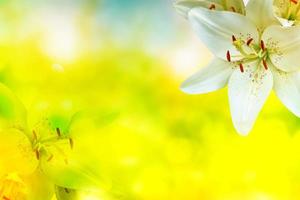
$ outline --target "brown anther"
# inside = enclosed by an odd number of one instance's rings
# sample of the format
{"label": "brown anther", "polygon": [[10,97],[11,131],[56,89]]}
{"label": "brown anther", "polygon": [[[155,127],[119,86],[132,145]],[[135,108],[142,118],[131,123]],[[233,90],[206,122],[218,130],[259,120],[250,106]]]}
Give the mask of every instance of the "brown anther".
{"label": "brown anther", "polygon": [[65,164],[68,165],[69,161],[68,163],[68,159],[64,159]]}
{"label": "brown anther", "polygon": [[263,62],[263,67],[264,65],[265,70],[268,70],[268,66],[266,60],[261,61]]}
{"label": "brown anther", "polygon": [[226,54],[227,61],[230,62],[231,62],[231,56],[229,50],[228,50]]}
{"label": "brown anther", "polygon": [[70,191],[66,188],[64,188],[64,189],[66,193],[70,193]]}
{"label": "brown anther", "polygon": [[262,50],[265,51],[265,45],[263,40],[261,40],[261,44],[260,45]]}
{"label": "brown anther", "polygon": [[38,150],[35,150],[35,154],[38,161],[40,158],[40,154]]}
{"label": "brown anther", "polygon": [[233,34],[232,36],[232,41],[235,42],[236,40],[236,38]]}
{"label": "brown anther", "polygon": [[11,199],[5,196],[3,196],[3,200],[11,200]]}
{"label": "brown anther", "polygon": [[246,46],[249,46],[253,40],[253,38],[250,38],[248,39],[246,44],[248,45]]}
{"label": "brown anther", "polygon": [[56,128],[56,132],[59,138],[60,136],[61,138],[61,133],[59,128]]}
{"label": "brown anther", "polygon": [[242,63],[240,63],[239,66],[241,72],[244,73],[244,67]]}
{"label": "brown anther", "polygon": [[72,150],[74,146],[74,142],[72,138],[69,138],[70,149],[71,148]]}
{"label": "brown anther", "polygon": [[33,129],[32,134],[33,134],[33,138],[36,142],[37,139],[37,135],[35,131]]}
{"label": "brown anther", "polygon": [[232,6],[229,8],[234,12],[236,12],[236,9]]}
{"label": "brown anther", "polygon": [[289,1],[295,4],[299,3],[298,2],[298,0],[291,0]]}
{"label": "brown anther", "polygon": [[216,9],[216,8],[215,4],[211,4],[209,8],[211,10]]}
{"label": "brown anther", "polygon": [[50,162],[53,158],[54,157],[52,153],[51,155],[47,160],[47,162]]}

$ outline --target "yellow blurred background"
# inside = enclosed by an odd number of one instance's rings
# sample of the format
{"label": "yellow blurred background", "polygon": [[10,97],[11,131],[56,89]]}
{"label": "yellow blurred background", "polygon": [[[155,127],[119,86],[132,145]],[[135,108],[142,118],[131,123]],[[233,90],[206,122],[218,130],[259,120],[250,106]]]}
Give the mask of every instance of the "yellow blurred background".
{"label": "yellow blurred background", "polygon": [[252,132],[246,138],[238,135],[232,125],[228,105],[227,88],[207,95],[190,96],[182,93],[179,89],[180,83],[187,77],[209,62],[212,56],[191,30],[187,22],[176,14],[171,1],[163,0],[144,1],[136,0],[47,0],[43,1],[33,0],[0,0],[0,80],[12,90],[24,103],[29,113],[37,113],[33,118],[43,114],[44,110],[54,104],[59,106],[67,113],[71,110],[91,110],[100,115],[111,112],[117,115],[113,121],[104,125],[97,134],[91,135],[86,140],[98,159],[89,161],[96,164],[101,175],[110,182],[111,188],[96,197],[86,195],[81,199],[169,200],[295,200],[300,199],[300,121],[284,108],[274,94],[271,95],[260,115]]}

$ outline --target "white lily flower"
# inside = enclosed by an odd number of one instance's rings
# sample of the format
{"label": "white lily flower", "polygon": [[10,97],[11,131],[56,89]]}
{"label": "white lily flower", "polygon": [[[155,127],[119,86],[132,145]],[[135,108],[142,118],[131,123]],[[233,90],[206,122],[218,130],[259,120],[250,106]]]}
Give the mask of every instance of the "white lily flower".
{"label": "white lily flower", "polygon": [[192,26],[200,38],[212,52],[215,56],[212,62],[187,80],[182,84],[181,89],[185,92],[191,94],[200,94],[214,91],[224,87],[228,82],[229,92],[230,109],[234,126],[240,134],[247,135],[252,128],[257,117],[273,87],[275,92],[285,106],[296,115],[300,117],[300,85],[299,72],[295,71],[300,67],[298,63],[300,52],[300,27],[291,27],[285,28],[279,25],[271,25],[278,23],[276,19],[273,15],[272,4],[272,0],[251,0],[247,5],[246,12],[246,16],[231,12],[217,11],[213,11],[199,7],[191,9],[188,14],[188,18]]}
{"label": "white lily flower", "polygon": [[283,26],[289,26],[298,25],[300,22],[300,1],[298,0],[274,0],[274,12],[276,16]]}
{"label": "white lily flower", "polygon": [[188,14],[190,10],[197,7],[201,7],[206,8],[212,10],[217,10],[222,11],[220,10],[235,12],[245,15],[245,8],[243,0],[179,0],[174,3],[174,7],[177,9],[178,13],[185,17],[186,18],[188,18]]}

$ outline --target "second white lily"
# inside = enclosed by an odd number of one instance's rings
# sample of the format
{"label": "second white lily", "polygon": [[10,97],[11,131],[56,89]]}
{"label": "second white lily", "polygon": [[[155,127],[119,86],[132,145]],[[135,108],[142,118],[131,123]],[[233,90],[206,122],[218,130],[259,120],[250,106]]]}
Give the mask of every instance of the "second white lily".
{"label": "second white lily", "polygon": [[246,135],[250,132],[259,113],[271,91],[273,87],[276,94],[287,108],[296,115],[300,117],[300,75],[297,71],[300,66],[298,61],[300,54],[300,27],[291,27],[287,28],[281,27],[276,19],[273,15],[272,6],[272,0],[252,0],[247,4],[246,11],[246,16],[231,12],[221,11],[213,11],[200,7],[191,9],[188,14],[188,19],[200,38],[213,53],[215,57],[209,65],[202,69],[183,83],[181,89],[185,92],[191,94],[200,94],[210,92],[222,88],[228,84],[229,92],[230,109],[234,126],[240,134]]}

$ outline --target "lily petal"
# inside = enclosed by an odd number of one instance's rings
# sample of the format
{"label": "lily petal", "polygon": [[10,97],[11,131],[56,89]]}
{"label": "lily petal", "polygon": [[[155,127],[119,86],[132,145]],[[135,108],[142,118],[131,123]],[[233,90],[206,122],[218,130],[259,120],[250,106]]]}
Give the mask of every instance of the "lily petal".
{"label": "lily petal", "polygon": [[57,186],[55,186],[55,195],[57,200],[71,200],[78,199],[78,194],[76,190],[65,188]]}
{"label": "lily petal", "polygon": [[42,160],[41,167],[45,175],[54,183],[59,186],[66,188],[74,189],[87,188],[95,188],[99,187],[104,188],[110,188],[110,183],[104,182],[103,178],[99,174],[95,172],[97,170],[90,168],[92,167],[87,165],[89,164],[85,164],[81,162],[71,159],[67,161],[63,162],[57,161],[54,157],[52,161],[47,161],[46,159]]}
{"label": "lily petal", "polygon": [[53,184],[38,168],[35,172],[24,178],[24,180],[26,187],[26,192],[27,198],[25,199],[39,199],[48,200],[52,199],[52,198],[54,194],[54,189]]}
{"label": "lily petal", "polygon": [[298,9],[297,6],[299,6],[295,4],[295,0],[294,3],[290,0],[274,0],[273,2],[273,6],[274,14],[275,14],[277,18],[283,26],[290,26],[297,25],[300,17],[297,10]]}
{"label": "lily petal", "polygon": [[274,25],[279,24],[279,23],[274,15],[273,8],[273,0],[250,0],[247,5],[246,8],[246,16],[254,23],[255,23],[260,33],[261,32],[262,33],[265,28],[271,25]]}
{"label": "lily petal", "polygon": [[12,128],[0,132],[0,141],[2,141],[0,145],[0,178],[5,174],[13,173],[17,173],[23,175],[27,175],[33,173],[37,167],[38,163],[32,150],[32,144],[24,133],[17,129]]}
{"label": "lily petal", "polygon": [[266,43],[267,48],[271,50],[270,54],[270,58],[275,66],[279,69],[283,71],[290,72],[298,70],[300,67],[299,61],[300,49],[300,26],[287,27],[275,26],[270,26],[264,31],[262,38]]}
{"label": "lily petal", "polygon": [[222,1],[226,10],[239,13],[244,15],[245,13],[245,5],[243,0],[229,0],[225,1]]}
{"label": "lily petal", "polygon": [[209,8],[217,10],[223,10],[223,8],[218,2],[210,1],[205,1],[187,0],[180,0],[174,3],[174,7],[175,7],[178,13],[187,19],[188,18],[188,14],[191,9],[198,7]]}
{"label": "lily petal", "polygon": [[286,107],[293,113],[297,116],[300,117],[300,96],[299,83],[297,80],[297,76],[300,76],[299,72],[292,73],[288,73],[280,71],[275,68],[272,71],[274,79],[274,90],[277,96]]}
{"label": "lily petal", "polygon": [[234,70],[232,64],[228,62],[218,58],[215,58],[210,64],[199,71],[184,82],[181,86],[181,90],[187,93],[192,94],[201,94],[211,92],[219,89],[225,87],[229,80],[230,76]]}
{"label": "lily petal", "polygon": [[91,190],[87,188],[82,188],[78,190],[74,190],[72,189],[55,186],[55,195],[57,200],[66,200],[85,199],[111,199],[105,192],[100,189],[101,188]]}
{"label": "lily petal", "polygon": [[241,0],[226,0],[228,1],[220,0],[179,0],[174,3],[174,6],[178,12],[178,13],[182,15],[183,17],[188,18],[188,14],[189,12],[192,8],[201,7],[212,10],[221,10],[235,12],[245,15],[245,6],[243,1]]}
{"label": "lily petal", "polygon": [[20,100],[15,96],[11,90],[1,83],[0,84],[0,113],[1,127],[6,126],[11,127],[15,127],[19,128],[24,129],[27,127],[27,115],[26,110],[24,106]]}
{"label": "lily petal", "polygon": [[229,81],[229,95],[230,109],[232,117],[233,123],[238,132],[243,135],[247,135],[253,127],[254,123],[272,88],[273,84],[273,78],[270,70],[258,69],[254,66],[258,63],[251,63],[246,69],[244,73],[241,73],[238,69],[233,73]]}
{"label": "lily petal", "polygon": [[279,16],[285,15],[287,10],[289,7],[291,3],[291,1],[289,0],[273,0],[274,9],[273,7],[275,14],[277,14]]}
{"label": "lily petal", "polygon": [[211,11],[207,9],[201,8],[193,8],[189,13],[189,20],[193,28],[196,32],[205,45],[211,50],[214,55],[222,59],[226,60],[226,54],[228,50],[233,55],[240,55],[240,54],[232,43],[232,37],[233,35],[237,38],[245,41],[250,38],[257,42],[259,37],[255,25],[244,16],[236,13],[223,11]]}
{"label": "lily petal", "polygon": [[[61,146],[47,147],[48,156],[42,155],[41,158],[41,169],[46,176],[58,186],[65,188],[73,189],[92,188],[90,189],[98,188],[109,189],[111,186],[111,181],[102,175],[103,171],[99,165],[96,165],[99,152],[94,153],[94,149],[97,145],[93,145],[91,141],[95,142],[94,136],[99,133],[96,127],[99,126],[103,126],[108,123],[111,123],[118,115],[111,113],[110,115],[100,116],[98,112],[97,115],[90,115],[85,112],[80,112],[73,116],[68,127],[68,134],[66,135],[62,134],[62,137],[68,136],[73,139],[65,143],[61,143]],[[105,117],[111,117],[103,121]],[[90,160],[96,161],[91,164]]]}
{"label": "lily petal", "polygon": [[291,21],[284,18],[283,18],[276,16],[277,19],[283,27],[290,27],[294,25],[295,25],[295,21]]}

